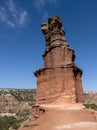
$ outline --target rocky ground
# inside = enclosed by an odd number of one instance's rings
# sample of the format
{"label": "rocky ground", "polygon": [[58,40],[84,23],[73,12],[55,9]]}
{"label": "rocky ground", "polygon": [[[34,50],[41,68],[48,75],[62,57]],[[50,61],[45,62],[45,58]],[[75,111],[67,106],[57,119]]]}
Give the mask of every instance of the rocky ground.
{"label": "rocky ground", "polygon": [[56,104],[58,105],[45,105],[40,107],[46,110],[45,111],[45,112],[41,114],[36,115],[34,119],[33,116],[30,121],[25,123],[26,124],[23,124],[19,130],[96,130],[97,128],[97,112],[93,110],[89,110],[84,108],[81,104],[76,104],[72,105],[68,104],[69,105]]}

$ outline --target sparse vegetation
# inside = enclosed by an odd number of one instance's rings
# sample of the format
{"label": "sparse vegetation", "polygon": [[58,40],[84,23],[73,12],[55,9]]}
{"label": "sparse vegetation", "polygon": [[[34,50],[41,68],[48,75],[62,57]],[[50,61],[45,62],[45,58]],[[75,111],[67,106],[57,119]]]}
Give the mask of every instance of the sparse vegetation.
{"label": "sparse vegetation", "polygon": [[9,128],[13,128],[11,129],[14,130],[12,129],[17,130],[19,128],[20,124],[20,122],[22,122],[28,119],[29,117],[29,115],[31,112],[32,105],[34,105],[35,99],[35,89],[0,89],[0,98],[1,100],[0,113],[11,113],[15,114],[14,113],[17,115],[15,116],[19,118],[17,119],[14,117],[10,117],[4,116],[6,117],[0,117],[0,130],[9,130]]}
{"label": "sparse vegetation", "polygon": [[[35,89],[0,89],[0,101],[1,99],[0,113],[5,112],[13,113],[17,113],[18,111],[22,111],[22,109],[31,109],[31,106],[33,106],[35,102]],[[25,106],[25,108],[21,108],[24,106]]]}
{"label": "sparse vegetation", "polygon": [[23,127],[29,127],[26,123]]}
{"label": "sparse vegetation", "polygon": [[19,122],[20,124],[21,120],[19,120],[13,117],[9,117],[5,116],[6,117],[0,117],[0,130],[9,130],[10,127],[18,129],[19,127]]}
{"label": "sparse vegetation", "polygon": [[29,115],[31,114],[31,110],[25,109],[27,110],[19,111],[17,112],[16,115],[21,118],[28,119]]}
{"label": "sparse vegetation", "polygon": [[18,99],[16,100],[20,102],[26,101],[24,102],[28,102],[33,105],[34,100],[35,102],[35,96],[34,98],[35,93],[35,89],[29,89],[31,90],[27,89],[22,90],[16,89],[16,91],[10,90],[10,94],[14,96],[16,98],[14,99]]}
{"label": "sparse vegetation", "polygon": [[89,109],[97,110],[97,105],[95,104],[84,104],[85,107]]}

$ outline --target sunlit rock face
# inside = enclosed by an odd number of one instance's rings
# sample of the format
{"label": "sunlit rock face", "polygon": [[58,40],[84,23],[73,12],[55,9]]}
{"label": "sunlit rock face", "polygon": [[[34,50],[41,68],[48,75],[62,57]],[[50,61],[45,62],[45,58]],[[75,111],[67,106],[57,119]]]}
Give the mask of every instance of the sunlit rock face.
{"label": "sunlit rock face", "polygon": [[36,99],[36,103],[41,104],[60,103],[83,103],[83,93],[81,75],[82,77],[82,70],[75,65],[74,62],[75,57],[74,50],[71,49],[66,40],[64,36],[65,34],[65,32],[62,26],[62,24],[61,19],[57,16],[53,17],[51,17],[49,18],[47,23],[45,23],[41,24],[41,29],[44,35],[46,43],[46,47],[45,51],[43,55],[44,65],[44,67],[40,69],[35,71],[34,73],[37,78],[37,86]]}

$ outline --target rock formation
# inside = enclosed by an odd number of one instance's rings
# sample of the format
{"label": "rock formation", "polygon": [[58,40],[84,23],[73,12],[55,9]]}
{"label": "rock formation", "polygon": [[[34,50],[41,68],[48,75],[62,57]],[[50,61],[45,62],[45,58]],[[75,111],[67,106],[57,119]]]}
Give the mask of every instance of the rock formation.
{"label": "rock formation", "polygon": [[74,64],[74,59],[75,57],[74,52],[69,46],[64,36],[65,33],[62,27],[62,23],[59,17],[52,17],[48,19],[48,23],[41,24],[41,28],[46,40],[46,49],[44,55],[43,53],[44,63],[44,68],[40,69],[35,72],[35,76],[37,77],[37,88],[36,99],[36,103],[32,108],[32,113],[30,117],[28,122],[26,122],[23,124],[21,124],[21,127],[17,130],[64,130],[69,130],[67,129],[74,130],[96,130],[97,128],[97,112],[93,110],[89,110],[84,107],[82,103],[83,103],[83,93],[81,77],[83,71]]}
{"label": "rock formation", "polygon": [[62,24],[61,19],[57,16],[55,17],[51,17],[49,18],[47,23],[45,23],[41,24],[41,29],[44,35],[46,43],[46,49],[43,55],[44,63],[44,67],[38,70],[34,73],[37,78],[37,86],[36,99],[36,103],[41,104],[46,104],[58,102],[69,103],[82,103],[83,101],[83,92],[81,76],[82,76],[82,70],[75,65],[74,61],[75,57],[74,50],[71,49],[66,40],[64,36],[65,34],[65,32],[62,26]]}

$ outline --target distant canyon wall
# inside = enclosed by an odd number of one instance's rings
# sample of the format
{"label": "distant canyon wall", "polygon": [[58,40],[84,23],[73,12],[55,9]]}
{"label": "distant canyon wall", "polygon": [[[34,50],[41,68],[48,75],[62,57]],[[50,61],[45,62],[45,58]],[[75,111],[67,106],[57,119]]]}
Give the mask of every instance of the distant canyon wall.
{"label": "distant canyon wall", "polygon": [[84,103],[87,104],[97,104],[97,92],[89,91],[88,92],[84,92]]}
{"label": "distant canyon wall", "polygon": [[0,113],[5,112],[18,113],[20,111],[27,110],[31,110],[32,106],[35,101],[35,90],[29,89],[0,89]]}

